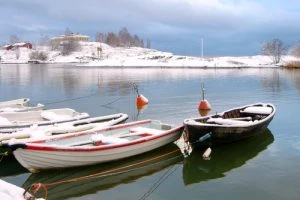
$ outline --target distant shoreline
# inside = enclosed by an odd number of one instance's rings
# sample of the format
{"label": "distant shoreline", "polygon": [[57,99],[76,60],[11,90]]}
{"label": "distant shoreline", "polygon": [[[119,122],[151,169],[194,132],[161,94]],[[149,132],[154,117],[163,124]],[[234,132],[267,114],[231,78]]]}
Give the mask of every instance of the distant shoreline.
{"label": "distant shoreline", "polygon": [[[175,55],[169,52],[163,52],[153,49],[149,49],[137,47],[112,47],[101,42],[102,51],[101,55],[96,51],[100,44],[97,42],[80,42],[81,50],[72,52],[68,55],[62,55],[60,51],[54,50],[47,46],[37,46],[36,49],[19,48],[18,50],[9,50],[1,49],[0,54],[1,60],[0,64],[4,65],[15,64],[71,64],[80,67],[124,68],[191,68],[210,69],[233,68],[277,68],[294,63],[300,62],[300,58],[284,55],[280,63],[276,64],[272,64],[272,59],[268,56],[259,55],[253,56],[246,56],[232,57],[228,56],[218,57],[198,57]],[[32,53],[38,51],[44,52],[47,56],[46,60],[43,61],[29,58]]]}
{"label": "distant shoreline", "polygon": [[7,65],[56,65],[60,64],[69,65],[75,66],[79,68],[165,68],[173,68],[192,69],[237,69],[252,68],[256,69],[263,68],[281,68],[285,67],[281,65],[279,66],[274,65],[256,66],[218,66],[214,67],[200,66],[156,66],[122,66],[118,65],[112,66],[91,66],[79,65],[83,63],[75,62],[70,62],[68,63],[64,62],[50,63],[44,62],[46,63],[0,63],[0,64]]}

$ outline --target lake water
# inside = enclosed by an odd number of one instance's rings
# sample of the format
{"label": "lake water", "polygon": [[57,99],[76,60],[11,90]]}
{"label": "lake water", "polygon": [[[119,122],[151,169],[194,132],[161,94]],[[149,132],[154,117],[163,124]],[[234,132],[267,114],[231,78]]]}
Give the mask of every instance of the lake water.
{"label": "lake water", "polygon": [[[129,159],[106,164],[69,169],[47,171],[35,174],[28,173],[12,158],[6,158],[0,162],[0,178],[4,180],[22,187],[27,187],[33,183],[50,183],[93,174],[99,175],[89,179],[54,185],[48,188],[49,199],[176,199],[289,199],[300,199],[300,123],[299,119],[300,107],[300,70],[270,69],[150,69],[144,68],[118,69],[86,68],[64,65],[0,65],[0,101],[24,97],[30,97],[32,104],[43,103],[49,108],[69,107],[79,111],[86,112],[93,116],[110,114],[122,112],[129,115],[128,122],[143,119],[156,119],[172,124],[181,124],[185,118],[194,117],[199,115],[197,108],[201,97],[201,83],[205,82],[206,96],[212,106],[212,113],[219,112],[235,107],[258,102],[270,102],[276,106],[277,112],[267,131],[261,135],[247,140],[218,147],[212,149],[211,160],[202,160],[202,151],[194,151],[189,157],[185,158],[179,153],[177,145],[172,144],[152,152]],[[138,111],[135,104],[136,93],[132,88],[133,82],[139,86],[139,92],[148,98],[150,102],[148,106]],[[100,176],[101,172],[132,164],[133,166],[106,176]],[[134,165],[140,162],[144,164]],[[39,195],[44,196],[43,191]]]}

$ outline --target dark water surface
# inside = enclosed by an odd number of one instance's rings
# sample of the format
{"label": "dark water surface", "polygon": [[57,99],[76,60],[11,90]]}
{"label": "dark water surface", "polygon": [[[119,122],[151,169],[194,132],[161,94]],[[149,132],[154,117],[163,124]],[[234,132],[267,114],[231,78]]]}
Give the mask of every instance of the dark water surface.
{"label": "dark water surface", "polygon": [[[234,107],[257,102],[270,102],[276,106],[277,112],[267,131],[261,135],[247,140],[219,147],[213,148],[212,157],[209,161],[202,159],[202,152],[194,151],[189,157],[185,158],[179,153],[177,145],[172,144],[152,152],[132,158],[107,164],[60,170],[52,170],[35,174],[28,173],[12,158],[6,158],[0,162],[0,178],[9,182],[25,188],[33,183],[50,183],[93,174],[99,174],[94,178],[55,185],[48,188],[48,199],[178,199],[300,199],[300,70],[266,69],[138,69],[121,69],[82,68],[64,65],[0,65],[0,101],[24,97],[29,97],[32,104],[43,103],[49,108],[69,107],[82,112],[87,112],[94,116],[123,112],[129,115],[129,121],[152,118],[173,124],[181,124],[184,118],[199,116],[197,108],[201,97],[201,83],[205,81],[206,91],[206,97],[211,104],[213,109],[210,113],[220,112]],[[136,95],[132,88],[132,83],[136,83],[139,87],[139,91],[150,100],[150,104],[141,111],[137,110],[135,104]],[[111,176],[100,176],[101,172],[129,165],[134,165],[132,167],[116,171]]]}

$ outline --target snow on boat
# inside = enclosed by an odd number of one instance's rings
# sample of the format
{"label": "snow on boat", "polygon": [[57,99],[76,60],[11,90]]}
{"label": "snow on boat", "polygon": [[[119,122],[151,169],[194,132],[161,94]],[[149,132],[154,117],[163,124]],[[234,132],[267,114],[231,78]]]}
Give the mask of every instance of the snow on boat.
{"label": "snow on boat", "polygon": [[40,110],[44,109],[44,105],[39,103],[35,106],[29,106],[28,104],[30,100],[29,98],[21,98],[23,99],[19,99],[13,100],[0,102],[0,113],[9,112],[22,112],[31,111]]}
{"label": "snow on boat", "polygon": [[144,153],[155,149],[175,141],[180,137],[185,127],[181,126],[174,127],[170,125],[159,122],[160,121],[146,120],[123,124],[101,129],[97,131],[87,132],[63,136],[52,139],[37,141],[29,143],[19,142],[12,142],[8,145],[13,151],[14,156],[22,166],[33,172],[54,168],[62,168],[89,165],[117,160]]}
{"label": "snow on boat", "polygon": [[214,115],[184,120],[185,130],[185,136],[189,143],[193,146],[198,146],[197,143],[200,144],[204,137],[210,138],[209,143],[214,145],[222,143],[234,142],[235,141],[250,137],[265,131],[268,125],[274,117],[276,110],[272,104],[268,103],[258,103],[254,104],[248,105],[242,107],[236,108],[226,111],[222,113],[218,113]]}
{"label": "snow on boat", "polygon": [[19,112],[4,113],[0,113],[0,132],[15,132],[17,129],[29,127],[33,125],[36,125],[41,126],[67,122],[88,118],[90,114],[86,113],[81,113],[69,108],[62,108],[60,109],[41,110],[37,111]]}
{"label": "snow on boat", "polygon": [[30,100],[29,98],[20,98],[22,99],[17,99],[13,100],[5,101],[0,102],[0,108],[15,106],[17,105],[28,106],[28,104]]}
{"label": "snow on boat", "polygon": [[118,124],[124,122],[128,119],[128,115],[123,113],[118,113],[120,114],[116,114],[96,117],[78,120],[70,122],[63,123],[50,125],[46,126],[32,126],[28,128],[11,133],[0,133],[0,143],[1,141],[0,147],[6,146],[10,139],[17,139],[23,142],[30,142],[43,139],[49,138],[57,135],[64,134],[68,134],[85,131],[89,131],[94,129],[98,129]]}
{"label": "snow on boat", "polygon": [[39,103],[35,106],[31,106],[17,105],[13,105],[5,107],[0,108],[0,113],[15,112],[21,112],[34,111],[43,110],[45,106],[42,104]]}

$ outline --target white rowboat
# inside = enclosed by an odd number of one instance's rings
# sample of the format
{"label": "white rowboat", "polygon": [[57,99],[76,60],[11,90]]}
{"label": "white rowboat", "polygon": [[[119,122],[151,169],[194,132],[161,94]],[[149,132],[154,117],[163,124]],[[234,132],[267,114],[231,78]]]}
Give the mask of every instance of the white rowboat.
{"label": "white rowboat", "polygon": [[0,108],[8,107],[12,106],[19,105],[27,106],[29,101],[31,100],[28,98],[20,98],[22,99],[17,99],[13,100],[5,101],[0,102]]}
{"label": "white rowboat", "polygon": [[1,141],[0,147],[6,145],[11,139],[18,140],[24,142],[32,142],[38,140],[52,138],[58,135],[65,134],[70,134],[78,132],[88,131],[95,130],[106,127],[118,124],[124,122],[128,119],[128,115],[123,113],[115,114],[90,118],[69,122],[44,126],[34,126],[27,128],[11,133],[0,133],[0,143]]}
{"label": "white rowboat", "polygon": [[44,105],[39,103],[35,106],[29,106],[28,103],[31,100],[28,98],[21,98],[23,99],[19,99],[13,100],[0,102],[0,113],[9,112],[22,112],[31,111],[40,110],[44,109]]}
{"label": "white rowboat", "polygon": [[184,126],[180,126],[174,127],[170,125],[164,124],[158,121],[148,120],[138,121],[120,125],[113,126],[108,128],[104,128],[94,132],[88,132],[62,136],[58,138],[38,141],[30,143],[18,142],[13,142],[8,145],[13,151],[14,156],[22,166],[33,172],[37,172],[41,170],[56,168],[61,168],[81,166],[112,161],[129,157],[147,152],[176,141],[181,136]]}
{"label": "white rowboat", "polygon": [[41,126],[67,122],[83,119],[88,118],[89,114],[85,113],[81,113],[69,108],[62,108],[60,109],[41,110],[37,111],[19,112],[4,113],[0,113],[0,132],[14,132],[19,129],[29,127],[33,125]]}

